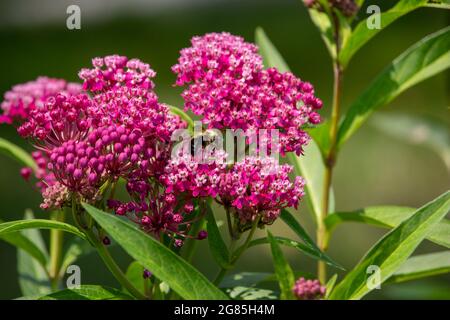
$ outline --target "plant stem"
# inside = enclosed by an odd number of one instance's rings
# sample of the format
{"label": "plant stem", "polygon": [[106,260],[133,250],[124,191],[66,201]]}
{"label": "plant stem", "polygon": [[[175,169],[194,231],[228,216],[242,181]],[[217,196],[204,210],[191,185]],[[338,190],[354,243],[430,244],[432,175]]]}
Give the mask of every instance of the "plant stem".
{"label": "plant stem", "polygon": [[120,268],[116,263],[110,254],[105,245],[101,242],[96,234],[89,228],[83,228],[80,221],[77,210],[77,206],[75,198],[72,198],[72,211],[73,217],[79,229],[84,232],[88,239],[91,244],[96,248],[98,253],[107,267],[119,283],[131,294],[138,299],[145,300],[149,298],[140,292],[126,277]]}
{"label": "plant stem", "polygon": [[[214,281],[212,282],[216,285],[219,285],[222,280],[228,271],[229,270],[235,265],[238,260],[246,250],[248,247],[253,237],[257,227],[259,223],[260,218],[258,217],[253,223],[250,231],[243,245],[236,250],[236,251],[231,254],[231,257],[230,266],[227,268],[222,267],[219,272]],[[230,245],[230,250],[229,250],[231,253],[236,243],[236,240],[232,238]]]}
{"label": "plant stem", "polygon": [[[325,225],[324,221],[328,214],[329,210],[330,191],[331,187],[334,167],[336,162],[337,150],[337,140],[340,112],[340,105],[342,86],[342,82],[343,70],[339,62],[339,55],[341,45],[339,19],[331,12],[331,19],[333,20],[334,34],[334,39],[336,47],[336,58],[333,62],[333,71],[334,75],[333,82],[333,95],[331,116],[330,123],[330,130],[329,134],[330,138],[330,147],[328,153],[325,158],[325,169],[323,185],[322,212],[318,220],[317,237],[317,244],[322,251],[327,251],[330,235]],[[326,264],[322,261],[318,261],[318,275],[319,281],[323,284],[325,284],[327,280],[327,273]]]}
{"label": "plant stem", "polygon": [[[60,276],[60,271],[62,259],[63,237],[64,233],[60,230],[55,229],[51,229],[50,234],[50,267],[49,274],[51,282],[52,289],[57,289],[59,284]],[[54,211],[51,216],[51,220],[63,222],[64,220],[64,211]]]}
{"label": "plant stem", "polygon": [[86,234],[91,240],[94,243],[98,253],[110,271],[119,283],[131,294],[135,297],[142,300],[148,298],[141,293],[138,289],[134,287],[132,283],[127,279],[125,275],[120,268],[116,263],[103,243],[100,242],[92,231],[87,231]]}
{"label": "plant stem", "polygon": [[[323,185],[322,212],[318,222],[317,237],[317,243],[320,249],[323,251],[327,250],[328,244],[329,234],[325,226],[324,221],[328,214],[329,210],[329,206],[330,192],[332,180],[333,170],[336,161],[337,145],[337,138],[340,110],[340,105],[342,85],[342,70],[339,64],[336,60],[334,63],[334,81],[333,98],[331,118],[330,129],[330,148],[325,160],[325,171]],[[321,283],[326,283],[327,277],[326,264],[322,261],[318,261],[318,278]]]}

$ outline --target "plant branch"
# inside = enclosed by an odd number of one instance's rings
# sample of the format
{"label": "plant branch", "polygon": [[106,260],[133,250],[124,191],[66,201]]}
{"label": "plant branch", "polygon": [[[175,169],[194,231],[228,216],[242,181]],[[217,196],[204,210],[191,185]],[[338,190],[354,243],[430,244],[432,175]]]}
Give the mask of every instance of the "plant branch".
{"label": "plant branch", "polygon": [[[340,113],[340,106],[342,86],[342,81],[343,71],[339,62],[338,58],[333,61],[333,71],[334,75],[333,82],[333,95],[329,137],[330,135],[330,146],[329,151],[325,158],[325,169],[323,185],[322,211],[319,220],[317,231],[317,244],[322,251],[326,251],[328,247],[329,233],[325,226],[324,221],[328,214],[329,210],[330,191],[332,183],[333,171],[336,162],[337,150],[337,137]],[[336,56],[339,57],[340,47],[339,21],[332,13],[332,17],[334,25],[334,38],[336,45]],[[326,264],[322,261],[318,261],[318,277],[321,283],[326,283],[327,277]]]}
{"label": "plant branch", "polygon": [[[238,260],[246,250],[248,247],[253,237],[260,220],[260,219],[259,215],[258,218],[253,222],[252,227],[243,245],[236,250],[236,251],[231,254],[231,257],[230,266],[226,268],[224,267],[221,268],[213,283],[218,286],[228,271],[229,270],[234,267],[234,266]],[[229,251],[232,252],[234,247],[236,243],[236,241],[233,237],[231,240]]]}
{"label": "plant branch", "polygon": [[[56,229],[50,229],[50,267],[49,274],[51,282],[52,289],[57,289],[59,284],[60,276],[60,272],[62,260],[63,238],[64,234],[63,231]],[[51,216],[51,220],[62,222],[64,221],[64,211],[54,211]]]}

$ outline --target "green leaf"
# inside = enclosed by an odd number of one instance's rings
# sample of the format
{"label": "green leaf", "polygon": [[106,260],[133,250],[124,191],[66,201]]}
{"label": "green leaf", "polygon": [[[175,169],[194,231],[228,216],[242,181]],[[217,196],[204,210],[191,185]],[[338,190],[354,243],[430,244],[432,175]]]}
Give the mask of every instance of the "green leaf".
{"label": "green leaf", "polygon": [[[296,168],[296,174],[304,177],[306,181],[306,198],[311,209],[314,214],[316,222],[318,222],[322,209],[321,205],[322,193],[322,188],[325,169],[321,154],[315,142],[312,140],[305,148],[305,155],[301,157],[296,156],[294,153],[288,153],[287,155],[290,162]],[[261,28],[258,28],[256,32],[256,42],[259,46],[261,55],[262,55],[265,67],[274,67],[282,71],[288,71],[289,68],[278,51],[270,41]],[[334,197],[331,189],[330,203],[329,205],[330,211],[333,211],[334,203]]]}
{"label": "green leaf", "polygon": [[47,262],[47,259],[43,252],[29,239],[23,235],[19,233],[11,233],[9,234],[5,234],[0,236],[0,240],[1,239],[20,249],[24,251],[39,262],[41,266],[46,266]]}
{"label": "green leaf", "polygon": [[[17,265],[19,285],[24,296],[39,296],[51,292],[51,286],[47,271],[43,265],[26,251],[18,249],[17,254]],[[43,253],[44,257],[48,260],[48,255],[46,247],[39,230],[33,229],[26,229],[18,233],[10,233],[5,235],[21,234],[35,244],[38,249]],[[24,217],[25,221],[33,219],[33,213],[29,210],[27,210]]]}
{"label": "green leaf", "polygon": [[89,242],[77,237],[73,237],[73,238],[69,240],[64,251],[65,251],[61,266],[61,277],[63,277],[68,267],[77,261],[81,257],[90,253],[94,251],[94,249]]}
{"label": "green leaf", "polygon": [[219,230],[213,213],[210,205],[207,205],[207,213],[206,217],[207,221],[207,227],[208,237],[207,237],[210,250],[214,259],[221,267],[226,268],[230,268],[230,255],[227,247],[221,235]]}
{"label": "green leaf", "polygon": [[292,291],[295,281],[295,277],[293,272],[287,261],[284,256],[282,251],[277,242],[270,232],[271,231],[267,231],[268,238],[271,248],[272,256],[275,272],[278,279],[281,292],[281,299],[294,299],[294,295]]}
{"label": "green leaf", "polygon": [[137,261],[133,261],[128,267],[126,272],[126,276],[129,281],[142,293],[145,294],[145,281],[149,281],[145,279],[144,279],[143,275],[144,271],[145,268],[138,262]]}
{"label": "green leaf", "polygon": [[[379,206],[375,207],[369,207],[351,212],[339,212],[328,215],[325,220],[325,224],[330,234],[336,226],[344,222],[360,222],[386,228],[393,228],[398,226],[402,222],[413,215],[416,209],[407,207],[387,206]],[[426,238],[431,241],[440,245],[450,248],[450,221],[444,218],[443,220],[436,224]]]}
{"label": "green leaf", "polygon": [[437,153],[441,157],[450,172],[450,130],[448,124],[438,119],[427,118],[404,114],[390,114],[378,114],[373,116],[370,122],[372,125],[384,133],[401,140],[413,144],[425,146]]}
{"label": "green leaf", "polygon": [[41,297],[40,296],[39,300],[134,300],[132,297],[124,293],[119,290],[102,286],[96,285],[83,285],[79,288],[67,289],[49,294]]}
{"label": "green leaf", "polygon": [[379,15],[381,28],[368,29],[367,21],[370,17],[361,21],[355,28],[348,40],[343,46],[339,55],[339,60],[342,66],[345,68],[354,54],[371,39],[390,24],[402,16],[426,4],[427,0],[400,0],[393,8]]}
{"label": "green leaf", "polygon": [[330,299],[359,299],[371,291],[366,282],[368,277],[367,268],[374,265],[380,267],[380,274],[381,282],[386,281],[407,259],[437,223],[446,215],[450,208],[450,191],[448,191],[419,209],[409,218],[404,221],[397,227],[389,232],[369,250],[365,256],[352,271],[348,273],[331,294]]}
{"label": "green leaf", "polygon": [[236,300],[273,300],[277,299],[277,293],[271,290],[252,287],[238,286],[233,288],[226,290],[227,294],[229,295],[231,299]]}
{"label": "green leaf", "polygon": [[[328,264],[337,268],[344,270],[342,266],[335,262],[327,255],[321,251],[300,224],[290,212],[285,209],[284,208],[281,212],[280,218],[303,240],[307,248],[309,249],[310,253],[314,252],[314,257],[320,257],[320,259],[324,261]],[[305,250],[305,248],[302,249]]]}
{"label": "green leaf", "polygon": [[315,9],[309,9],[308,11],[312,21],[318,29],[332,59],[335,60],[336,58],[336,47],[334,39],[333,31],[333,27],[327,13],[319,11]]}
{"label": "green leaf", "polygon": [[203,275],[196,269],[152,237],[145,233],[130,222],[121,218],[101,211],[87,204],[82,204],[86,210],[108,234],[118,242],[122,247],[126,251],[137,261],[150,271],[159,279],[165,282],[178,294],[185,299],[225,299],[228,297],[216,287]]}
{"label": "green leaf", "polygon": [[19,162],[21,164],[34,170],[36,169],[36,164],[32,157],[24,150],[18,146],[2,138],[0,138],[0,153],[4,154]]}
{"label": "green leaf", "polygon": [[264,272],[241,272],[239,273],[233,274],[225,277],[220,283],[220,287],[225,288],[231,288],[239,286],[251,287],[256,285],[259,283],[263,282],[274,274],[270,273]]}
{"label": "green leaf", "polygon": [[194,127],[194,122],[192,118],[185,112],[181,109],[174,106],[169,105],[165,104],[169,107],[171,113],[178,116],[187,123],[189,129],[192,131]]}
{"label": "green leaf", "polygon": [[338,276],[337,274],[334,274],[328,281],[326,285],[326,289],[325,298],[326,299],[330,296],[335,286]]}
{"label": "green leaf", "polygon": [[261,27],[257,27],[255,34],[255,41],[259,47],[259,51],[263,58],[264,64],[267,67],[273,67],[277,68],[281,72],[285,72],[290,71],[289,67],[281,55]]}
{"label": "green leaf", "polygon": [[426,5],[426,7],[429,7],[441,9],[445,9],[450,10],[450,0],[441,0],[443,1],[436,0],[432,1],[430,0]]}
{"label": "green leaf", "polygon": [[[330,140],[330,124],[328,120],[325,120],[319,125],[313,128],[307,129],[308,134],[312,137],[317,146],[320,150],[322,157],[322,159],[325,159],[327,154],[329,153],[331,141]],[[323,167],[323,160],[321,166]]]}
{"label": "green leaf", "polygon": [[[289,246],[298,250],[317,260],[322,260],[331,266],[344,270],[344,268],[338,264],[333,262],[330,262],[324,254],[320,251],[315,250],[308,246],[304,244],[288,238],[275,236],[274,239],[281,245]],[[258,245],[270,243],[267,238],[260,238],[250,241],[249,247],[257,246]]]}
{"label": "green leaf", "polygon": [[388,103],[401,93],[410,87],[438,73],[447,69],[450,65],[450,27],[448,27],[426,37],[417,43],[393,61],[373,82],[350,107],[338,131],[338,142],[340,146],[353,134],[372,113],[376,109]]}
{"label": "green leaf", "polygon": [[444,252],[440,252],[414,256],[408,259],[387,281],[387,283],[395,283],[413,280],[421,278],[443,274],[450,272],[450,251],[446,251]]}
{"label": "green leaf", "polygon": [[[41,250],[37,245],[28,238],[21,234],[22,233],[16,232],[18,233],[11,233],[0,236],[0,239],[6,242],[23,250],[37,260],[44,268],[47,264],[47,256]],[[4,223],[1,219],[0,223]]]}
{"label": "green leaf", "polygon": [[75,227],[69,224],[61,222],[43,219],[34,219],[30,220],[25,220],[27,221],[22,220],[12,221],[0,223],[0,236],[6,234],[26,229],[56,229],[68,232],[76,235],[81,238],[85,239],[85,235],[82,233]]}

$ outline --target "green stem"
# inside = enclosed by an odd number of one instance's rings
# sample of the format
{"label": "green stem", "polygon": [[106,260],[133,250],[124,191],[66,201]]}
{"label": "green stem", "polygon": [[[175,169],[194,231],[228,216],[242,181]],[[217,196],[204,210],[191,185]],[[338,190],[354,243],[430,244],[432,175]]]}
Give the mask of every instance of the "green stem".
{"label": "green stem", "polygon": [[[50,267],[49,274],[51,282],[51,285],[54,290],[58,288],[60,277],[60,272],[62,260],[63,238],[64,233],[60,230],[55,229],[51,229],[50,234]],[[52,213],[51,220],[63,222],[64,220],[64,211],[56,211]]]}
{"label": "green stem", "polygon": [[82,228],[78,215],[75,198],[72,198],[72,211],[73,217],[76,222],[78,226],[85,234],[92,245],[96,248],[98,253],[107,267],[119,283],[131,294],[138,299],[144,300],[149,299],[137,289],[133,285],[126,277],[120,268],[116,263],[105,246],[94,233],[91,229]]}
{"label": "green stem", "polygon": [[132,283],[127,279],[125,275],[120,268],[116,263],[103,243],[100,242],[91,231],[86,232],[86,234],[91,240],[95,245],[97,251],[105,264],[116,279],[127,291],[135,297],[142,300],[147,299],[147,297],[141,293],[138,289],[134,287]]}
{"label": "green stem", "polygon": [[[236,263],[238,260],[246,250],[248,247],[253,237],[257,227],[259,223],[260,218],[258,217],[253,223],[250,231],[243,245],[236,250],[236,251],[232,253],[231,257],[230,266],[226,268],[222,267],[221,268],[214,281],[212,282],[216,285],[219,285],[228,271],[233,268]],[[232,238],[230,245],[229,251],[232,252],[236,243],[236,240]]]}
{"label": "green stem", "polygon": [[[337,137],[339,121],[342,84],[342,74],[343,72],[338,61],[334,61],[334,82],[333,99],[330,129],[330,149],[325,161],[325,171],[323,185],[322,212],[318,220],[317,237],[317,243],[320,249],[323,251],[327,250],[328,246],[329,233],[325,226],[324,221],[328,214],[329,210],[330,191],[332,182],[333,170],[336,161],[337,147]],[[326,264],[322,261],[318,261],[318,277],[321,283],[326,283],[327,277]]]}

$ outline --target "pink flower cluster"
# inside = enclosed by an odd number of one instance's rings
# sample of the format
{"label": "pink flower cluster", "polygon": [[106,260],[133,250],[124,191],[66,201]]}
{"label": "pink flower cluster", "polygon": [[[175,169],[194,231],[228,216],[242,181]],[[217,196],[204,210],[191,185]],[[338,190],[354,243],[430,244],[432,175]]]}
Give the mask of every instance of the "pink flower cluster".
{"label": "pink flower cluster", "polygon": [[326,291],[326,287],[321,285],[318,280],[307,280],[301,276],[296,282],[294,286],[293,291],[298,300],[317,300],[322,299],[325,295]]}
{"label": "pink flower cluster", "polygon": [[74,83],[69,83],[64,80],[45,77],[40,77],[33,81],[16,85],[9,91],[5,93],[4,100],[1,104],[1,108],[3,113],[0,117],[0,123],[6,123],[10,124],[16,121],[20,122],[27,119],[31,111],[37,108],[43,107],[47,99],[56,95],[57,94],[62,94],[66,96],[75,95],[81,92],[81,85]]}
{"label": "pink flower cluster", "polygon": [[[77,194],[88,202],[97,198],[101,185],[107,181],[117,181],[120,177],[127,178],[139,176],[143,179],[160,175],[164,169],[158,168],[159,172],[152,172],[152,165],[162,167],[170,154],[170,139],[172,131],[187,126],[178,116],[170,114],[167,106],[159,103],[156,95],[152,90],[155,84],[150,80],[156,73],[146,64],[136,59],[129,60],[125,57],[114,55],[93,59],[94,68],[80,70],[80,77],[84,80],[83,87],[86,92],[81,92],[81,86],[77,85],[78,91],[73,90],[68,95],[66,82],[42,78],[34,85],[28,84],[24,85],[28,90],[13,88],[12,92],[6,94],[6,102],[17,101],[29,101],[31,87],[39,87],[33,93],[34,103],[29,102],[26,109],[20,105],[28,113],[18,128],[19,135],[31,139],[39,150],[32,154],[39,169],[34,173],[38,179],[44,198],[43,207],[48,208],[53,204],[59,206],[63,205],[68,193]],[[27,180],[31,173],[30,168],[24,168],[21,173]]]}
{"label": "pink flower cluster", "polygon": [[279,216],[281,208],[290,207],[297,207],[300,200],[304,194],[304,180],[300,177],[296,177],[293,183],[288,179],[293,167],[287,165],[279,165],[275,159],[270,158],[247,157],[242,161],[238,162],[231,166],[227,166],[225,162],[226,154],[222,152],[218,152],[213,156],[219,161],[199,163],[193,157],[189,155],[170,160],[166,167],[166,171],[161,180],[167,187],[167,191],[187,194],[188,197],[217,197],[217,201],[231,210],[239,223],[240,227],[245,228],[260,216],[260,224],[271,224]]}
{"label": "pink flower cluster", "polygon": [[219,195],[222,203],[233,208],[242,226],[252,222],[260,215],[262,224],[271,224],[279,216],[281,208],[292,207],[297,208],[298,204],[304,193],[304,180],[299,176],[295,178],[294,182],[290,182],[289,175],[292,170],[291,165],[279,165],[275,159],[269,157],[267,158],[247,157],[242,161],[234,164],[234,166],[224,174],[221,180],[219,191]]}
{"label": "pink flower cluster", "polygon": [[242,38],[225,33],[213,34],[193,38],[191,48],[183,49],[177,65],[173,66],[173,70],[178,76],[176,84],[183,85],[188,84],[188,88],[182,93],[185,103],[185,109],[191,110],[196,114],[202,116],[202,120],[209,128],[224,129],[241,129],[245,132],[257,131],[259,129],[279,129],[281,153],[292,152],[299,154],[303,153],[303,147],[309,140],[308,134],[303,130],[306,126],[318,124],[321,120],[317,110],[322,107],[322,101],[314,96],[314,88],[310,83],[302,81],[289,72],[281,73],[273,68],[266,70],[262,70],[262,59],[257,53],[257,48],[252,44],[245,43]]}
{"label": "pink flower cluster", "polygon": [[[181,246],[193,222],[203,217],[200,209],[193,214],[195,204],[201,204],[207,196],[224,205],[234,216],[242,232],[257,219],[260,225],[273,223],[284,207],[296,207],[304,194],[304,180],[300,177],[290,180],[291,166],[278,164],[274,158],[248,157],[234,164],[226,163],[226,153],[219,149],[202,161],[190,154],[171,158],[173,147],[171,140],[174,131],[188,126],[179,117],[170,113],[169,107],[159,102],[152,81],[156,74],[149,65],[138,60],[116,55],[92,59],[92,68],[83,69],[78,73],[83,82],[82,86],[67,83],[62,80],[40,78],[35,82],[17,86],[5,95],[3,122],[17,121],[19,135],[31,139],[38,150],[32,153],[37,165],[36,175],[44,200],[42,208],[62,207],[72,198],[89,202],[108,200],[108,206],[120,215],[125,215],[156,237],[169,236],[176,246]],[[192,47],[182,50],[178,63],[172,69],[177,75],[176,85],[189,85],[182,95],[186,108],[201,116],[204,124],[215,129],[242,129],[249,134],[261,129],[278,129],[282,154],[289,152],[303,153],[303,147],[310,138],[303,128],[320,122],[317,111],[323,104],[315,95],[312,85],[297,78],[291,73],[281,73],[273,68],[265,70],[256,46],[228,33],[212,34],[192,38]],[[107,198],[105,191],[120,178],[126,180],[130,201],[121,202]],[[28,180],[32,173],[30,167],[21,170],[22,176]],[[207,235],[203,231],[194,237],[202,240]]]}
{"label": "pink flower cluster", "polygon": [[161,177],[161,182],[167,186],[167,192],[186,193],[190,196],[195,197],[210,197],[215,198],[219,191],[220,183],[226,168],[225,158],[227,154],[221,150],[213,154],[211,162],[206,159],[202,161],[197,161],[195,157],[190,154],[177,156],[169,161],[165,169],[165,173]]}
{"label": "pink flower cluster", "polygon": [[[193,223],[203,217],[202,215],[197,216],[193,215],[194,207],[192,200],[182,201],[176,198],[175,194],[171,193],[166,190],[162,193],[158,184],[150,184],[142,180],[130,180],[127,185],[127,190],[135,201],[127,202],[122,202],[115,200],[109,200],[107,205],[120,215],[126,215],[128,218],[141,226],[143,230],[162,240],[165,233],[173,242],[174,246],[179,247],[183,246],[183,239],[193,237],[189,232]],[[200,240],[205,239],[207,235],[206,231],[201,230],[195,237]],[[184,203],[184,205],[179,204]]]}

